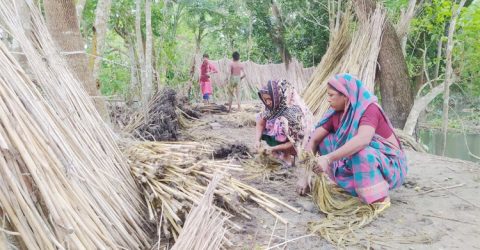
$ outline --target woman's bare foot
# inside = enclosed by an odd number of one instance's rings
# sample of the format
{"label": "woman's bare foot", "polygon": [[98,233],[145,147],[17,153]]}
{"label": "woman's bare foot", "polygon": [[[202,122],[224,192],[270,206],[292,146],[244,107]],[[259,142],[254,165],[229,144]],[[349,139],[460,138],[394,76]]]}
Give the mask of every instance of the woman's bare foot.
{"label": "woman's bare foot", "polygon": [[376,201],[371,204],[370,204],[374,210],[376,215],[382,212],[388,208],[390,207],[391,203],[390,199],[387,195],[387,197],[380,199]]}

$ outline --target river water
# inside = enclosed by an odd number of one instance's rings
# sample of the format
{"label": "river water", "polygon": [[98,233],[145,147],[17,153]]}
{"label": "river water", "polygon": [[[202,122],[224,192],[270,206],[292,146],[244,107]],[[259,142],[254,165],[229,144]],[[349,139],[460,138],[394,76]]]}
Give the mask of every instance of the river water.
{"label": "river water", "polygon": [[[445,156],[455,158],[476,162],[480,162],[480,160],[470,155],[468,149],[470,149],[470,152],[477,156],[480,156],[480,134],[467,134],[465,135],[461,133],[447,133],[447,143],[445,152]],[[420,130],[419,136],[422,143],[428,147],[428,152],[434,154],[438,155],[442,155],[443,147],[443,136],[440,131]]]}

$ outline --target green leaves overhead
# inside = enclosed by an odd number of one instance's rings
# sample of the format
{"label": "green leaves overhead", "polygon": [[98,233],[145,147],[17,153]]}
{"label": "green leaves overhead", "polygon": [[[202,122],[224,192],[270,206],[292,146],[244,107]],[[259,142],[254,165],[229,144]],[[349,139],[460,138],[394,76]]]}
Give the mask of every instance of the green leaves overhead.
{"label": "green leaves overhead", "polygon": [[[329,28],[328,0],[169,0],[165,1],[155,0],[152,3],[152,27],[154,39],[154,63],[158,80],[161,84],[166,83],[175,85],[186,82],[189,78],[191,62],[198,46],[198,53],[208,52],[212,59],[230,58],[233,51],[240,51],[242,61],[247,59],[260,63],[278,63],[282,61],[282,50],[287,50],[292,57],[298,59],[307,67],[317,65],[325,52],[329,41]],[[440,78],[443,71],[443,56],[437,60],[438,40],[444,40],[455,0],[423,0],[421,6],[417,7],[416,14],[410,25],[406,50],[406,56],[410,75],[414,81],[424,81],[422,74],[426,71],[432,78],[438,64]],[[480,96],[480,67],[478,63],[480,59],[480,6],[479,0],[468,1],[460,17],[455,38],[454,67],[464,86]],[[107,49],[105,57],[113,61],[128,65],[135,63],[133,58],[126,56],[129,47],[128,43],[134,43],[135,0],[113,0],[110,20],[107,47],[116,49]],[[111,65],[104,62],[101,83],[109,85],[114,79],[120,79],[115,85],[129,85],[130,77],[130,68]],[[81,23],[82,31],[88,42],[92,34],[91,29],[94,22],[97,0],[87,0]],[[383,0],[392,23],[397,23],[400,17],[401,10],[408,6],[409,0]],[[109,93],[120,90],[116,87],[104,88]],[[142,13],[143,30],[145,26],[144,12]],[[274,12],[273,4],[279,10]],[[125,51],[121,56],[119,50]],[[343,7],[347,3],[342,1]]]}

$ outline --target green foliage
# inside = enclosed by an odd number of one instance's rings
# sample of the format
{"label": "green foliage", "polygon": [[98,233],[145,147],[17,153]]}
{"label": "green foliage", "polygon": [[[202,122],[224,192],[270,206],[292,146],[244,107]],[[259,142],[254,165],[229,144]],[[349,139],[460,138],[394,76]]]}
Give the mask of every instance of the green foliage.
{"label": "green foliage", "polygon": [[[327,1],[286,0],[273,0],[280,10],[283,26],[279,29],[277,19],[272,11],[272,0],[178,0],[176,1],[152,1],[152,27],[154,42],[154,65],[160,83],[176,86],[184,84],[191,78],[189,74],[193,56],[197,53],[208,52],[212,59],[230,58],[233,51],[240,51],[242,61],[249,59],[258,63],[281,63],[279,47],[274,38],[280,35],[284,40],[285,46],[292,56],[308,67],[317,65],[325,52],[329,41]],[[445,56],[443,46],[441,59],[437,60],[437,44],[439,40],[446,42],[446,34],[451,17],[453,0],[424,0],[411,23],[406,50],[406,57],[409,73],[412,79],[419,79],[425,69],[432,78],[438,63],[441,77],[444,72]],[[128,55],[128,48],[136,44],[134,24],[135,20],[135,0],[114,0],[112,5],[106,51],[104,57],[113,62],[106,61],[102,63],[100,78],[103,94],[124,94],[130,82],[130,65],[136,61]],[[480,105],[480,45],[480,0],[475,0],[463,9],[457,24],[453,62],[454,70],[458,77],[459,88],[452,88],[453,94],[466,93],[464,100],[471,105]],[[90,45],[97,0],[87,0],[81,23],[81,31]],[[407,8],[409,0],[383,0],[391,22],[396,24],[400,17],[401,10]],[[145,35],[145,16],[142,11],[142,34]],[[433,101],[441,108],[441,99]],[[425,51],[425,63],[423,57]]]}
{"label": "green foliage", "polygon": [[[298,59],[307,67],[318,64],[326,50],[329,38],[329,31],[324,27],[328,27],[328,13],[323,2],[317,1],[285,0],[281,0],[277,2],[284,20],[285,32],[284,37],[286,41],[286,45],[292,56]],[[262,63],[277,63],[281,62],[280,54],[272,38],[274,27],[271,6],[271,1],[263,0],[259,1],[255,0],[245,0],[253,22],[253,35],[256,47],[252,52],[252,58],[256,61]]]}
{"label": "green foliage", "polygon": [[95,20],[95,11],[97,3],[97,0],[87,0],[83,11],[83,18],[79,21],[80,25],[80,29],[82,33],[83,37],[89,37],[92,35],[92,31],[91,27],[93,27]]}
{"label": "green foliage", "polygon": [[286,16],[287,34],[286,39],[294,57],[300,60],[305,66],[309,67],[317,65],[320,61],[327,48],[329,39],[329,30],[326,28],[329,22],[328,17],[328,11],[325,6],[319,1],[282,1],[282,7],[283,13],[290,13]]}
{"label": "green foliage", "polygon": [[[434,75],[435,64],[439,63],[443,66],[444,61],[437,61],[437,44],[440,39],[446,43],[446,34],[451,16],[451,1],[447,0],[433,0],[431,1],[426,1],[422,7],[421,5],[421,10],[417,16],[411,21],[411,30],[409,36],[409,41],[407,49],[410,52],[407,56],[407,61],[409,65],[409,72],[411,76],[423,74],[423,67],[426,66],[428,74],[432,76]],[[426,65],[424,65],[423,56],[425,49],[426,51],[426,56],[425,61]]]}
{"label": "green foliage", "polygon": [[127,93],[130,79],[130,65],[124,62],[129,62],[126,52],[118,49],[111,49],[114,48],[120,48],[123,44],[121,37],[111,31],[107,36],[108,43],[108,47],[103,56],[106,60],[102,60],[101,71],[100,69],[99,79],[101,83],[101,93],[106,96],[113,95],[124,95]]}
{"label": "green foliage", "polygon": [[465,91],[472,94],[472,98],[475,105],[480,106],[480,66],[478,62],[480,62],[480,39],[478,39],[480,35],[480,1],[475,1],[465,10],[464,10],[458,23],[460,29],[456,37],[457,42],[455,52],[455,65],[458,69],[458,72],[462,81],[462,87],[465,88]]}
{"label": "green foliage", "polygon": [[401,12],[402,10],[406,10],[408,8],[409,0],[384,0],[383,3],[387,11],[389,20],[393,22],[393,23],[397,23],[400,17]]}

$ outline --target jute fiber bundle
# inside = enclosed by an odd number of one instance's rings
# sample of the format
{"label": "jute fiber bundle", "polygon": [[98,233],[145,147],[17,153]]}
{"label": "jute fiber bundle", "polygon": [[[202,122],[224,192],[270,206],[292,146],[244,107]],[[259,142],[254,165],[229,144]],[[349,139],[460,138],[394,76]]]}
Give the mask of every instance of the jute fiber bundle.
{"label": "jute fiber bundle", "polygon": [[[329,182],[327,177],[323,174],[309,176],[309,183],[313,182],[312,195],[313,201],[318,207],[327,217],[318,222],[309,222],[309,229],[313,232],[317,232],[328,241],[333,244],[344,247],[358,243],[360,241],[355,236],[357,230],[373,221],[377,213],[375,207],[370,205],[364,204],[356,197],[352,196],[333,183]],[[315,156],[310,153],[303,152],[300,156],[299,162],[305,169],[309,174],[317,164]]]}
{"label": "jute fiber bundle", "polygon": [[[378,54],[380,50],[381,41],[383,33],[383,28],[385,24],[386,14],[385,10],[378,5],[374,12],[367,21],[356,24],[352,23],[350,11],[346,12],[339,29],[336,33],[332,34],[333,38],[326,53],[317,67],[302,95],[307,105],[317,120],[322,116],[329,107],[326,96],[327,83],[330,78],[339,73],[349,73],[355,76],[365,84],[369,90],[373,91]],[[358,26],[353,35],[350,35],[352,27],[356,25]]]}
{"label": "jute fiber bundle", "polygon": [[343,248],[360,244],[365,246],[368,250],[371,244],[375,244],[390,247],[392,243],[407,244],[429,244],[433,241],[428,235],[422,234],[417,234],[409,236],[379,235],[362,231],[361,228],[371,223],[386,208],[375,204],[369,205],[361,202],[358,198],[352,196],[334,184],[328,181],[327,177],[323,174],[315,177],[313,189],[313,199],[321,211],[327,215],[325,219],[319,222],[312,222],[308,224],[311,231],[317,232],[328,241],[335,245]]}
{"label": "jute fiber bundle", "polygon": [[119,150],[113,140],[112,133],[99,116],[81,83],[75,79],[58,53],[39,12],[32,1],[25,2],[31,12],[30,21],[31,29],[28,33],[23,30],[21,20],[12,1],[0,0],[0,22],[20,46],[28,62],[34,81],[27,75],[3,43],[0,43],[0,113],[0,203],[1,209],[10,226],[8,234],[13,236],[18,247],[30,249],[60,249],[143,248],[149,246],[149,240],[144,231],[144,222],[141,215],[142,205],[139,191]]}
{"label": "jute fiber bundle", "polygon": [[229,115],[224,118],[226,122],[228,122],[237,127],[255,127],[256,125],[256,114],[254,113],[243,111],[237,111],[239,112],[229,114]]}
{"label": "jute fiber bundle", "polygon": [[313,199],[321,211],[327,215],[327,218],[319,222],[311,222],[309,225],[310,230],[318,233],[329,242],[338,246],[344,246],[353,245],[359,243],[360,239],[354,236],[357,230],[373,221],[376,215],[375,208],[370,205],[364,204],[357,198],[346,193],[337,186],[328,182],[326,177],[323,174],[315,177],[315,181],[313,187]]}
{"label": "jute fiber bundle", "polygon": [[260,178],[264,181],[268,180],[282,169],[283,162],[275,158],[269,154],[264,150],[263,150],[252,158],[241,160],[242,164],[245,168],[248,174],[247,177],[249,179],[255,179]]}

